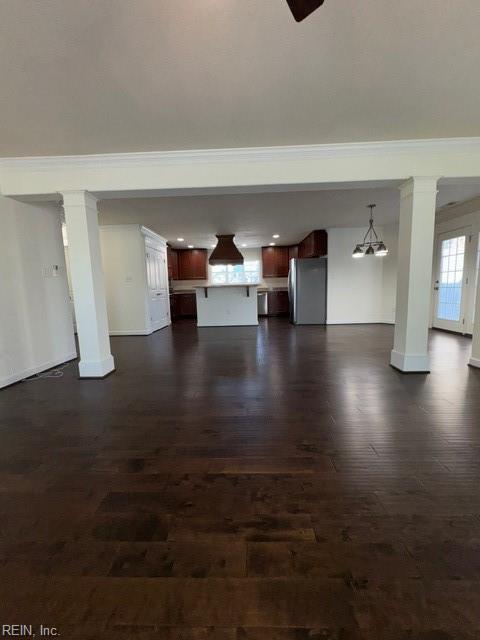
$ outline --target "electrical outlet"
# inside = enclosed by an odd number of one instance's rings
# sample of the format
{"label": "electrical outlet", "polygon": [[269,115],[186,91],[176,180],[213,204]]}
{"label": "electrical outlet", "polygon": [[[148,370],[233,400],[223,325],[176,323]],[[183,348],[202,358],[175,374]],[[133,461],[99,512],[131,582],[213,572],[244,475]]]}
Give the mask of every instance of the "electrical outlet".
{"label": "electrical outlet", "polygon": [[54,264],[55,265],[50,265],[43,268],[42,273],[43,271],[43,277],[47,278],[51,278],[60,276],[62,271],[60,265]]}

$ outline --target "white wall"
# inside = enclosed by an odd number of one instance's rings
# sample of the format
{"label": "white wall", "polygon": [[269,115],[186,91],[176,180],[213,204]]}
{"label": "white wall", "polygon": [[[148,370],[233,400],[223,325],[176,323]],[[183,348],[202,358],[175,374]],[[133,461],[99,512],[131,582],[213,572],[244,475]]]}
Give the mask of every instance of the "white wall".
{"label": "white wall", "polygon": [[[76,357],[76,349],[69,301],[59,208],[31,205],[0,197],[0,387],[7,385]],[[53,276],[53,265],[59,265],[58,275]]]}
{"label": "white wall", "polygon": [[329,252],[328,303],[327,316],[329,324],[344,323],[370,323],[374,322],[395,323],[398,249],[398,223],[375,228],[389,249],[387,256],[380,258],[374,257],[354,260],[351,256],[354,245],[362,239],[366,231],[365,227],[346,229],[337,228],[329,230]]}
{"label": "white wall", "polygon": [[104,226],[100,227],[100,234],[103,268],[104,272],[109,331],[111,335],[130,335],[151,333],[147,324],[146,274],[145,259],[145,244],[144,237],[140,231],[140,225],[133,225]]}
{"label": "white wall", "polygon": [[328,282],[327,305],[327,324],[369,323],[383,322],[383,258],[374,257],[359,259],[352,258],[352,252],[356,244],[362,240],[365,233],[365,228],[333,228],[328,230]]}
{"label": "white wall", "polygon": [[[389,254],[382,259],[383,271],[382,294],[382,322],[389,323],[395,323],[396,299],[397,264],[398,256],[398,224],[384,225],[381,229],[383,239],[389,249]],[[472,235],[473,249],[476,255],[478,238],[480,231],[480,211],[474,211],[460,215],[456,215],[456,209],[450,209],[447,216],[439,215],[435,227],[435,241],[436,245],[439,234],[470,226]],[[475,300],[475,289],[473,281],[472,286],[468,294],[468,307],[465,313],[470,320],[473,316],[473,312]],[[432,322],[434,313],[433,296],[433,282],[436,278],[436,262],[435,258],[432,273]],[[460,205],[457,210],[461,212],[465,205]],[[331,251],[335,251],[331,244]],[[332,265],[335,260],[329,261]],[[330,230],[331,233],[338,230]],[[467,329],[472,330],[470,325]]]}

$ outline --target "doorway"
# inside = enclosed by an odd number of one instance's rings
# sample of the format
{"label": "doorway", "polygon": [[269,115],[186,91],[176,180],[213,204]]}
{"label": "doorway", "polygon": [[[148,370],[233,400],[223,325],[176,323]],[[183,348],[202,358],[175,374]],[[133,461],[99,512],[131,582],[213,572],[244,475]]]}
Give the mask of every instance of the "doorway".
{"label": "doorway", "polygon": [[464,334],[471,334],[473,330],[478,239],[473,235],[471,227],[466,227],[441,234],[437,237],[436,246],[435,274],[432,327]]}
{"label": "doorway", "polygon": [[166,257],[166,248],[156,246],[147,238],[145,242],[146,246],[146,268],[148,292],[148,309],[152,332],[160,329],[170,324],[169,292],[168,285]]}

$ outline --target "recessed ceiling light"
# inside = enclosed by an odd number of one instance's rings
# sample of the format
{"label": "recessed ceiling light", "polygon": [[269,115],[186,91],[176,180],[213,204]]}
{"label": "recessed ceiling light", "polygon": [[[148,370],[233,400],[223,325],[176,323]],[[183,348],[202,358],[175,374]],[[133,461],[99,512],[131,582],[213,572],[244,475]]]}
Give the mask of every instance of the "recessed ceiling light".
{"label": "recessed ceiling light", "polygon": [[211,248],[215,248],[217,246],[215,244],[211,244]]}
{"label": "recessed ceiling light", "polygon": [[194,245],[188,245],[189,250],[190,249],[193,249],[194,247]]}
{"label": "recessed ceiling light", "polygon": [[273,242],[268,243],[271,245],[269,246],[275,246],[275,243]]}
{"label": "recessed ceiling light", "polygon": [[276,239],[280,237],[279,234],[273,234],[272,237]]}
{"label": "recessed ceiling light", "polygon": [[241,245],[243,248],[247,247],[247,244],[243,244]]}
{"label": "recessed ceiling light", "polygon": [[184,238],[180,237],[178,237],[177,240],[179,242],[183,242],[184,240]]}

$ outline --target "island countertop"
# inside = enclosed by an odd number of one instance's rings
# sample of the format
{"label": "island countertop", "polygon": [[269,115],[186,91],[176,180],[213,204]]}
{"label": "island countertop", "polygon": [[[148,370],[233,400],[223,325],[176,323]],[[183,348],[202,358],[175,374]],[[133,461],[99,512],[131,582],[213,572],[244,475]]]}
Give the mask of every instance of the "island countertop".
{"label": "island countertop", "polygon": [[243,287],[258,287],[261,285],[258,283],[234,283],[230,284],[226,283],[227,284],[211,284],[197,285],[193,287],[194,289],[217,288]]}
{"label": "island countertop", "polygon": [[259,286],[259,284],[245,283],[234,283],[230,284],[207,284],[194,286],[198,298],[199,291],[203,290],[205,298],[208,298],[208,290],[211,289],[215,290],[226,289],[233,289],[243,288],[246,292],[247,297],[250,297],[250,289],[253,288],[257,289]]}

